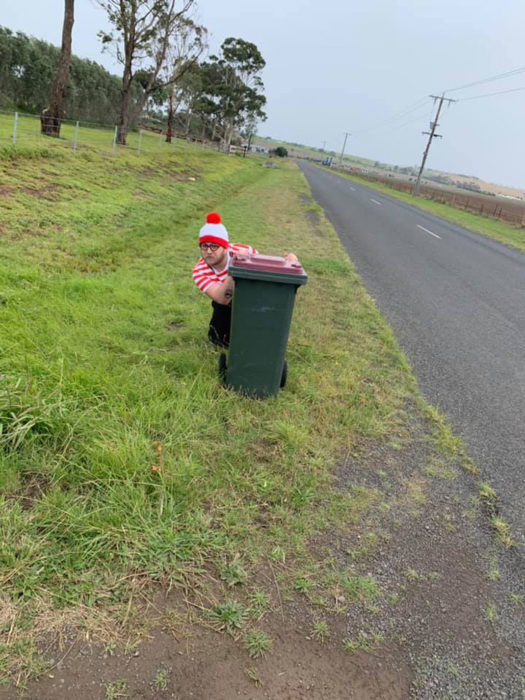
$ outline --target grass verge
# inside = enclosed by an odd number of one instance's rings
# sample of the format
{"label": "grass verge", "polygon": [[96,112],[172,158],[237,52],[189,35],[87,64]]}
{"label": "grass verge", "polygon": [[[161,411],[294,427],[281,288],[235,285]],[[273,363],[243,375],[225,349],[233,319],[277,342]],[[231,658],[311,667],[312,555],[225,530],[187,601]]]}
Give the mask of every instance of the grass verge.
{"label": "grass verge", "polygon": [[[93,147],[77,154],[49,147],[5,150],[0,166],[6,190],[0,215],[0,528],[3,544],[0,560],[0,667],[19,682],[45,668],[35,646],[42,634],[72,624],[93,637],[101,636],[111,617],[118,627],[137,623],[132,604],[150,583],[196,590],[209,575],[225,589],[245,590],[246,607],[232,595],[213,598],[204,612],[209,624],[237,635],[250,617],[261,618],[266,597],[257,587],[257,572],[268,566],[284,592],[294,588],[322,604],[335,589],[339,600],[369,602],[380,593],[374,581],[316,563],[308,546],[315,534],[357,528],[382,498],[376,487],[335,488],[333,475],[336,462],[368,440],[389,441],[397,448],[407,440],[408,405],[420,405],[415,383],[391,333],[365,291],[327,221],[313,209],[305,181],[291,164],[268,170],[257,160],[224,157],[213,152],[103,155]],[[309,275],[308,285],[299,291],[288,352],[290,372],[286,390],[267,402],[250,400],[221,388],[217,374],[217,356],[205,339],[210,304],[191,285],[189,273],[196,256],[196,235],[209,209],[219,209],[234,241],[249,243],[270,254],[295,249]],[[458,449],[448,430],[428,413],[442,447],[452,453]],[[264,653],[271,643],[258,631],[250,637],[249,653]]]}

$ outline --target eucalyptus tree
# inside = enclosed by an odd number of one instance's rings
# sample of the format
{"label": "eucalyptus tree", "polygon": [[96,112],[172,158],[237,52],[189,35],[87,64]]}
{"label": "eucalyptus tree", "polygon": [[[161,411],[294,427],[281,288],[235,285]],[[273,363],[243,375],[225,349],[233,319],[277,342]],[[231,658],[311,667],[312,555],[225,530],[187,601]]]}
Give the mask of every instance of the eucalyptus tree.
{"label": "eucalyptus tree", "polygon": [[[182,17],[178,20],[176,30],[169,43],[166,62],[162,70],[162,79],[168,88],[166,141],[171,142],[173,131],[173,122],[175,114],[185,95],[191,95],[188,89],[184,90],[183,77],[191,72],[189,79],[186,83],[186,88],[195,87],[197,73],[194,69],[197,65],[198,60],[208,45],[208,33],[206,27],[196,24],[190,17]],[[187,100],[186,105],[187,110],[191,115],[191,101]]]}
{"label": "eucalyptus tree", "polygon": [[248,122],[267,119],[263,108],[267,100],[263,94],[264,86],[260,75],[266,63],[255,44],[239,38],[229,37],[223,42],[219,56],[210,56],[210,61],[204,66],[207,79],[206,94],[215,102],[223,133],[222,137],[224,150],[228,150],[235,130],[240,128]]}
{"label": "eucalyptus tree", "polygon": [[58,65],[53,82],[48,106],[41,112],[41,132],[44,134],[57,137],[60,135],[60,130],[64,112],[64,92],[66,83],[68,79],[72,40],[72,30],[74,22],[74,0],[65,0],[61,50]]}
{"label": "eucalyptus tree", "polygon": [[130,107],[130,98],[132,83],[138,71],[148,76],[142,95],[138,102],[137,112],[141,111],[150,94],[158,89],[158,77],[166,59],[169,43],[178,24],[196,0],[181,0],[180,5],[174,0],[96,0],[106,10],[109,20],[113,28],[111,32],[98,32],[104,47],[112,47],[117,60],[123,65],[121,108],[117,128],[117,142],[124,145],[131,120]]}

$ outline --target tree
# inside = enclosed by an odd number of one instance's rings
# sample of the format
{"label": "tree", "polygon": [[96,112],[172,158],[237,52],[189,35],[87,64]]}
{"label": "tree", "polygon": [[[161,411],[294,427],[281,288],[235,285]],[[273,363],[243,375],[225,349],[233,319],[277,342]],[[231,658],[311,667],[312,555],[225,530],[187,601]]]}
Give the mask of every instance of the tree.
{"label": "tree", "polygon": [[[167,58],[162,71],[162,77],[168,88],[168,100],[166,142],[171,143],[173,132],[173,122],[175,113],[183,97],[183,90],[179,88],[179,83],[185,74],[191,72],[195,82],[196,72],[191,70],[196,64],[202,53],[207,47],[207,29],[187,17],[180,17],[177,22],[176,30],[170,41],[167,52]],[[191,104],[187,103],[187,113],[191,116]]]}
{"label": "tree", "polygon": [[148,75],[141,100],[137,106],[137,112],[141,111],[150,94],[158,89],[157,78],[165,61],[170,39],[179,21],[194,3],[195,0],[184,0],[180,11],[175,11],[175,0],[96,0],[106,11],[110,22],[114,28],[113,33],[98,32],[104,47],[114,46],[116,59],[123,65],[121,109],[117,129],[117,143],[124,144],[131,119],[130,110],[130,96],[132,84],[138,69]]}
{"label": "tree", "polygon": [[65,0],[65,5],[62,36],[62,42],[60,56],[58,65],[53,83],[49,104],[41,113],[41,133],[57,137],[60,135],[61,124],[63,117],[64,110],[63,106],[65,86],[68,78],[69,66],[71,57],[72,29],[74,21],[74,0]]}
{"label": "tree", "polygon": [[269,152],[279,157],[286,157],[288,156],[288,152],[286,148],[281,146],[279,146]]}
{"label": "tree", "polygon": [[266,100],[263,94],[264,86],[259,74],[265,66],[265,62],[256,45],[239,38],[229,37],[222,43],[220,56],[211,56],[205,67],[207,78],[205,89],[207,96],[215,102],[217,114],[223,130],[223,148],[228,151],[235,128],[239,128],[248,120],[267,119],[263,110]]}

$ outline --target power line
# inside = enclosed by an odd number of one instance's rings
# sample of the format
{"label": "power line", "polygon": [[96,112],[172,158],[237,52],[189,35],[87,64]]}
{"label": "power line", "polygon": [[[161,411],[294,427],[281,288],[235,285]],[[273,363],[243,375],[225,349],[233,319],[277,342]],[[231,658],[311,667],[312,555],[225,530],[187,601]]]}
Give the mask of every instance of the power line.
{"label": "power line", "polygon": [[505,94],[513,92],[525,90],[525,86],[522,87],[501,91],[490,93],[483,94],[466,98],[462,98],[457,100],[462,102],[475,99],[479,99],[484,97],[488,97],[498,95]]}
{"label": "power line", "polygon": [[352,132],[354,134],[359,134],[363,133],[379,128],[385,124],[390,124],[394,120],[400,119],[415,111],[422,109],[424,107],[424,103],[426,103],[427,97],[419,99],[417,102],[409,104],[406,108],[394,113],[391,117],[380,121],[375,124],[360,130]]}
{"label": "power line", "polygon": [[502,79],[514,76],[519,74],[525,71],[525,67],[521,67],[513,70],[490,77],[486,78],[450,89],[447,89],[443,94],[464,89],[480,84]]}

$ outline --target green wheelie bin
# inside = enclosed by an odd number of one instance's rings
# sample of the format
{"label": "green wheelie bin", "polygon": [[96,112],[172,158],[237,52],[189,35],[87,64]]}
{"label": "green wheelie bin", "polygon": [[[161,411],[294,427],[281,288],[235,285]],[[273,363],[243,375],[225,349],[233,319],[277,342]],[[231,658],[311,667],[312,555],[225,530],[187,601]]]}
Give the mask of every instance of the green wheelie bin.
{"label": "green wheelie bin", "polygon": [[228,272],[235,281],[235,291],[233,296],[230,341],[228,356],[222,354],[219,360],[219,372],[225,385],[245,395],[260,398],[274,396],[285,383],[287,371],[285,355],[297,288],[307,282],[307,276],[299,262],[288,262],[284,258],[255,254],[238,254],[233,256]]}

